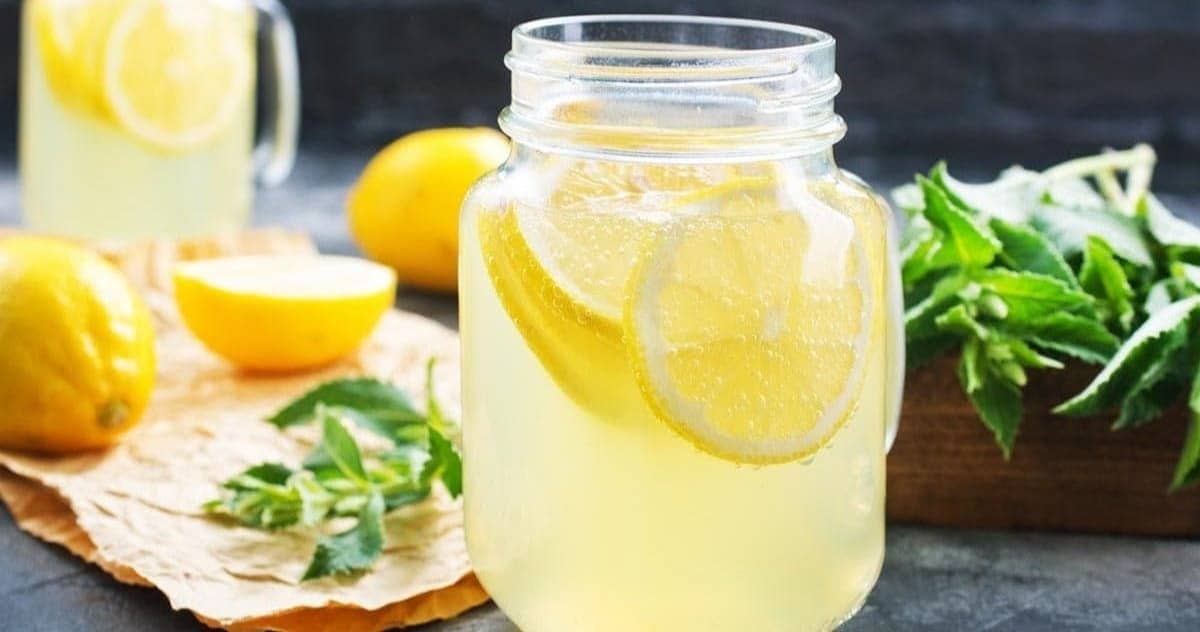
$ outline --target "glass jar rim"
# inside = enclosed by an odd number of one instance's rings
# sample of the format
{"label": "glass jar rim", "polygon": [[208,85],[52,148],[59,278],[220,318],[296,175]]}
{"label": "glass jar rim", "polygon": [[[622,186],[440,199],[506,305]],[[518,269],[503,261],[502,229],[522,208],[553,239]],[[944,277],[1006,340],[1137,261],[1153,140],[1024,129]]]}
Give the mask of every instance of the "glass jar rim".
{"label": "glass jar rim", "polygon": [[[664,153],[683,157],[699,153],[794,154],[833,144],[844,135],[844,122],[833,112],[833,100],[842,86],[834,68],[835,38],[815,28],[770,21],[735,18],[641,14],[559,16],[523,23],[512,31],[512,49],[504,59],[513,76],[513,100],[501,117],[501,126],[517,140],[556,146],[562,150],[654,156]],[[722,111],[723,120],[689,116],[662,119],[632,127],[623,123],[565,120],[556,113],[573,109],[563,104],[631,102],[641,98],[677,108],[695,103],[698,110]],[[577,138],[602,139],[607,132],[642,138],[641,147],[633,151],[611,147],[576,147],[571,137],[578,131]],[[688,147],[686,135],[704,130],[706,147]]]}
{"label": "glass jar rim", "polygon": [[[715,60],[750,62],[755,58],[784,55],[795,56],[835,47],[835,39],[829,33],[810,27],[766,20],[687,15],[651,14],[593,14],[542,18],[523,23],[514,28],[512,35],[513,52],[509,58],[517,58],[523,50],[533,47],[558,50],[567,53],[581,53],[610,58],[635,57],[651,54],[657,57],[689,59],[699,56]],[[544,33],[552,30],[599,25],[610,26],[619,24],[638,25],[673,25],[712,27],[720,27],[780,37],[795,37],[795,43],[736,48],[726,45],[687,49],[670,50],[632,47],[627,45],[609,45],[601,44],[596,40],[546,38]],[[586,43],[585,51],[580,46]]]}

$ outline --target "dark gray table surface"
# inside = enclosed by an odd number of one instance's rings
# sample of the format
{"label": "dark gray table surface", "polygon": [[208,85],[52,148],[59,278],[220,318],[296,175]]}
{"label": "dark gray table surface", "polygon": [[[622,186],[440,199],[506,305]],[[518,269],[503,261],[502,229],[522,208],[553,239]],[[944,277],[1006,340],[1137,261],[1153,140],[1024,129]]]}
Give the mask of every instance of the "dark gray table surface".
{"label": "dark gray table surface", "polygon": [[[1164,632],[1200,630],[1200,543],[1188,541],[1033,533],[998,533],[893,525],[888,529],[886,561],[880,581],[860,614],[842,628],[851,631],[1007,631],[1034,632],[1098,630]],[[155,590],[121,585],[57,547],[40,542],[17,529],[6,510],[0,513],[0,629],[33,631],[186,630],[202,628],[188,613],[174,612]],[[260,195],[256,223],[283,224],[311,232],[326,251],[353,251],[341,213],[346,188],[367,158],[370,151],[305,152],[290,183]],[[424,632],[496,632],[516,630],[493,605],[485,605],[455,620],[421,627]],[[0,161],[0,225],[18,222],[17,180],[11,164]],[[407,293],[400,295],[398,304],[454,324],[454,303],[449,300]],[[1195,200],[1181,200],[1181,205],[1196,209]],[[876,180],[893,185],[897,177]]]}

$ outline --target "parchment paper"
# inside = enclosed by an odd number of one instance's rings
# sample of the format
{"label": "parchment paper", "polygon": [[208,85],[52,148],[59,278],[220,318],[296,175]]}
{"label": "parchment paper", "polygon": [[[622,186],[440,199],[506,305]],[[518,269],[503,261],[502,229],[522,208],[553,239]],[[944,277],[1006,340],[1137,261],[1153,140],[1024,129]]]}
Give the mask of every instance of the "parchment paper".
{"label": "parchment paper", "polygon": [[209,518],[199,508],[216,494],[218,483],[248,466],[266,460],[298,464],[316,439],[315,429],[303,428],[283,433],[261,419],[317,383],[340,376],[371,375],[393,380],[422,402],[425,360],[436,356],[435,390],[452,415],[458,412],[458,342],[455,333],[421,316],[391,311],[356,356],[320,371],[290,375],[253,375],[241,372],[206,351],[180,324],[170,296],[170,271],[175,261],[249,252],[314,252],[307,238],[271,230],[189,243],[151,242],[102,250],[138,284],[156,317],[159,358],[158,382],[144,421],[113,450],[66,458],[47,458],[0,451],[0,493],[21,529],[61,545],[125,583],[157,586],[175,608],[191,610],[204,623],[236,630],[374,630],[451,617],[488,599],[470,570],[462,532],[461,503],[443,495],[387,515],[387,549],[373,571],[359,577],[298,582],[320,533],[300,529],[269,533]]}

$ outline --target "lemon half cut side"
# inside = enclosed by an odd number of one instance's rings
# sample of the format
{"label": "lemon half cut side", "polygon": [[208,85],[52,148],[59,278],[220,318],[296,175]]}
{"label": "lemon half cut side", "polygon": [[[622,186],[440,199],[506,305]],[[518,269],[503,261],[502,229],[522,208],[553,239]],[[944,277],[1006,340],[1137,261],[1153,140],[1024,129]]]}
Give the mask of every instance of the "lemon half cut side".
{"label": "lemon half cut side", "polygon": [[209,349],[241,367],[266,371],[298,370],[327,364],[353,351],[369,335],[393,301],[396,281],[394,272],[385,266],[353,257],[258,255],[186,262],[176,267],[174,278],[176,303],[187,327]]}

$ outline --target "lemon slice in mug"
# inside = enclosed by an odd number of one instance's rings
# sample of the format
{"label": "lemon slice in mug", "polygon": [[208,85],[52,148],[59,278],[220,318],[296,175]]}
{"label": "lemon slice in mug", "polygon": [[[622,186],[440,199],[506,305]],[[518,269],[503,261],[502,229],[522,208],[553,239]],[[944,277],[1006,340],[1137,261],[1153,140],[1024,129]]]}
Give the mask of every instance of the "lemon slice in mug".
{"label": "lemon slice in mug", "polygon": [[704,451],[742,464],[786,463],[809,456],[826,444],[855,408],[863,380],[866,351],[871,334],[871,290],[864,250],[853,220],[821,204],[803,212],[776,212],[753,215],[698,215],[675,220],[642,257],[625,304],[624,325],[635,374],[648,403],[663,421]]}
{"label": "lemon slice in mug", "polygon": [[105,37],[115,18],[133,0],[38,0],[28,5],[29,16],[46,80],[58,98],[72,106],[94,114],[103,114],[104,106],[99,94],[100,70]]}
{"label": "lemon slice in mug", "polygon": [[249,97],[253,78],[252,17],[245,8],[220,3],[183,0],[138,0],[126,6],[109,29],[103,52],[103,94],[111,115],[120,126],[145,142],[166,150],[184,150],[202,144],[227,126]]}

